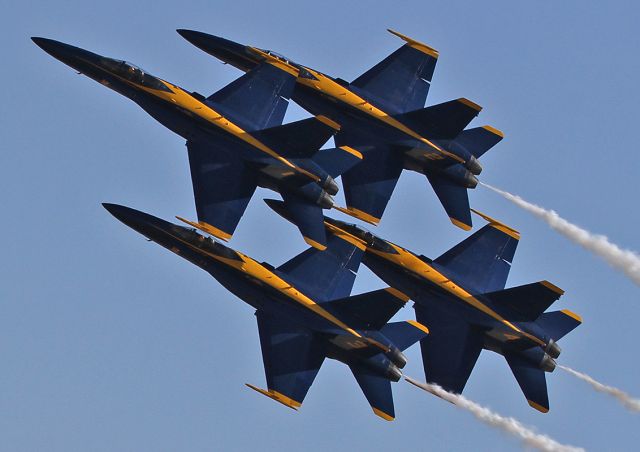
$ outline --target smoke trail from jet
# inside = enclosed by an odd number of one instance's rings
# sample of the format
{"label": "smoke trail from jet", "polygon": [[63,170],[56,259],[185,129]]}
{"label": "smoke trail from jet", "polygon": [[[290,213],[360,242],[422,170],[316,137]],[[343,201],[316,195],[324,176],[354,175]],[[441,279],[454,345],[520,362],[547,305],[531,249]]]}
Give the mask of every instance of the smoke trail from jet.
{"label": "smoke trail from jet", "polygon": [[406,381],[451,403],[468,411],[480,421],[492,427],[495,427],[502,431],[518,438],[528,446],[547,452],[584,452],[584,449],[572,446],[564,445],[543,434],[537,433],[513,418],[500,415],[458,394],[451,393],[436,385],[421,382],[405,376]]}
{"label": "smoke trail from jet", "polygon": [[553,229],[577,244],[600,257],[617,270],[621,271],[632,280],[635,284],[640,286],[640,255],[633,251],[624,249],[609,241],[606,236],[592,233],[563,219],[555,211],[545,209],[535,204],[530,203],[518,196],[483,183],[481,184],[498,193],[510,201],[544,221]]}
{"label": "smoke trail from jet", "polygon": [[625,392],[617,388],[600,383],[588,375],[565,366],[558,365],[558,367],[592,386],[596,391],[604,393],[615,398],[625,406],[629,411],[640,412],[640,399],[636,399]]}

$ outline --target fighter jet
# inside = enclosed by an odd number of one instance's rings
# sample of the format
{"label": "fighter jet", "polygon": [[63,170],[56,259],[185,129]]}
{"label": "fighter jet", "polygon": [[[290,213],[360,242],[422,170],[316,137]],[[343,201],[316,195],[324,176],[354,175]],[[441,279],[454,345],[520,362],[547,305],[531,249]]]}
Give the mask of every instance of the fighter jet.
{"label": "fighter jet", "polygon": [[345,232],[336,229],[328,239],[327,250],[320,251],[312,247],[277,268],[258,262],[243,254],[200,234],[194,229],[179,226],[130,208],[112,204],[104,204],[105,208],[119,220],[136,231],[208,272],[226,288],[255,309],[267,383],[267,390],[248,384],[247,386],[293,409],[300,407],[325,358],[336,359],[348,365],[376,415],[386,420],[393,420],[395,415],[390,381],[399,381],[406,359],[402,350],[428,335],[428,330],[416,321],[386,323],[408,300],[405,295],[392,288],[384,289],[349,297],[363,253],[364,247],[359,240]]}
{"label": "fighter jet", "polygon": [[[544,413],[548,412],[549,406],[545,372],[553,372],[561,349],[556,342],[582,323],[578,315],[568,310],[543,312],[565,292],[547,280],[505,289],[506,282],[520,236],[517,231],[481,213],[474,211],[490,223],[434,260],[412,252],[354,225],[325,217],[325,224],[329,231],[339,231],[359,238],[367,248],[362,262],[387,284],[405,294],[413,300],[417,320],[429,328],[430,334],[420,342],[426,380],[456,394],[462,392],[482,349],[491,350],[504,356],[530,406]],[[286,213],[280,201],[266,200],[271,207],[286,218]]]}
{"label": "fighter jet", "polygon": [[32,38],[35,43],[52,56],[82,73],[132,100],[163,125],[186,139],[199,228],[223,240],[230,240],[257,186],[268,188],[281,194],[305,239],[311,245],[323,250],[326,240],[322,219],[322,209],[331,208],[334,203],[332,198],[339,190],[334,178],[362,159],[360,153],[346,146],[317,152],[339,126],[325,117],[311,118],[281,126],[294,85],[298,69],[260,50],[254,50],[257,64],[246,74],[207,98],[152,75],[131,63],[102,56],[67,44],[44,38]]}
{"label": "fighter jet", "polygon": [[[297,63],[270,50],[261,50],[283,63],[298,68],[298,74],[292,99],[314,115],[324,115],[342,126],[335,138],[336,144],[356,149],[364,155],[364,161],[349,170],[342,176],[347,208],[342,211],[372,224],[379,222],[403,169],[416,171],[426,176],[453,224],[468,231],[472,226],[467,189],[476,187],[482,168],[477,159],[501,140],[504,134],[490,125],[464,130],[481,109],[478,105],[464,98],[424,108],[425,102],[439,53],[430,47],[395,31],[388,30],[406,42],[403,46],[350,83]],[[181,35],[197,47],[225,62],[245,71],[251,70],[260,62],[255,56],[255,48],[239,44],[222,38],[191,30],[177,30]]]}

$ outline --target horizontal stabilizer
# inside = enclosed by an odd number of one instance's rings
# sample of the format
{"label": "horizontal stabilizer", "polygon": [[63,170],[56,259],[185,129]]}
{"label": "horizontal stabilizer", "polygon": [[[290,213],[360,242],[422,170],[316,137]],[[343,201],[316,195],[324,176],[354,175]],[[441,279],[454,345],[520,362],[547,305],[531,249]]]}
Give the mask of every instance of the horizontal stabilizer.
{"label": "horizontal stabilizer", "polygon": [[411,320],[409,321],[404,321],[388,323],[381,328],[380,332],[395,345],[399,349],[403,351],[415,343],[427,337],[429,330],[426,326],[416,321]]}
{"label": "horizontal stabilizer", "polygon": [[429,335],[420,342],[426,382],[437,384],[446,390],[454,393],[461,394],[479,356],[484,344],[484,333],[475,328],[458,316],[454,315],[432,303],[426,305],[424,300],[418,300],[415,305],[416,317],[418,321],[429,328]]}
{"label": "horizontal stabilizer", "polygon": [[514,354],[512,355],[505,355],[507,361],[518,383],[530,406],[539,411],[545,413],[549,411],[549,404],[548,395],[545,372],[539,368],[532,366],[529,362],[519,355]]}
{"label": "horizontal stabilizer", "polygon": [[457,155],[465,155],[466,151],[477,158],[480,157],[504,138],[504,134],[500,131],[490,126],[483,126],[462,131],[449,145],[449,149],[454,152],[459,151]]}
{"label": "horizontal stabilizer", "polygon": [[462,186],[448,178],[439,176],[435,174],[426,174],[430,183],[451,221],[454,225],[464,230],[471,230],[472,224],[467,187]]}
{"label": "horizontal stabilizer", "polygon": [[288,100],[292,94],[295,86],[296,77],[290,73],[277,68],[273,64],[263,63],[207,98],[206,102],[226,117],[235,123],[240,125],[244,130],[253,131],[282,124],[288,104]]}
{"label": "horizontal stabilizer", "polygon": [[394,420],[395,414],[391,384],[390,380],[381,376],[377,373],[373,373],[363,366],[352,364],[350,367],[359,385],[375,414],[385,420],[390,421]]}
{"label": "horizontal stabilizer", "polygon": [[402,155],[387,146],[377,146],[363,153],[365,159],[342,175],[343,187],[348,210],[354,217],[376,225],[380,220],[396,185],[403,168]]}
{"label": "horizontal stabilizer", "polygon": [[542,281],[484,294],[484,297],[488,298],[497,309],[510,320],[519,321],[534,321],[565,292],[547,281]]}
{"label": "horizontal stabilizer", "polygon": [[316,163],[334,178],[336,178],[362,161],[363,156],[359,151],[347,146],[340,147],[320,150],[311,158]]}
{"label": "horizontal stabilizer", "polygon": [[394,31],[388,30],[408,43],[397,50],[356,79],[350,84],[354,87],[358,88],[363,96],[386,111],[392,113],[400,113],[424,107],[438,56],[437,51],[425,45]]}
{"label": "horizontal stabilizer", "polygon": [[268,387],[266,391],[251,385],[246,385],[253,389],[285,405],[295,409],[300,407],[325,358],[321,341],[315,338],[310,331],[302,329],[290,323],[266,314],[261,311],[256,312],[265,373]]}
{"label": "horizontal stabilizer", "polygon": [[448,274],[463,282],[465,286],[472,287],[475,293],[491,292],[504,289],[520,236],[516,231],[484,215],[490,223],[434,260],[434,263],[444,270]]}
{"label": "horizontal stabilizer", "polygon": [[230,154],[220,149],[213,143],[204,144],[188,141],[187,145],[196,209],[199,221],[208,232],[219,238],[226,240],[231,238],[257,186],[257,182],[253,171],[246,167],[240,158]]}
{"label": "horizontal stabilizer", "polygon": [[555,341],[560,339],[577,327],[582,323],[581,317],[574,313],[568,310],[561,310],[542,314],[535,322],[539,326]]}
{"label": "horizontal stabilizer", "polygon": [[412,111],[394,116],[394,118],[401,122],[411,129],[417,132],[423,136],[430,139],[453,139],[477,116],[481,109],[480,106],[464,98],[455,100]]}
{"label": "horizontal stabilizer", "polygon": [[277,268],[277,272],[281,274],[309,297],[320,303],[349,296],[355,281],[356,274],[364,253],[364,245],[348,234],[330,234],[327,238],[327,247],[324,252],[312,247],[301,253]]}
{"label": "horizontal stabilizer", "polygon": [[403,307],[408,300],[408,297],[395,289],[389,287],[385,289],[381,289],[361,294],[333,300],[326,304],[326,309],[331,311],[353,328],[369,330],[379,330]]}
{"label": "horizontal stabilizer", "polygon": [[330,123],[321,121],[314,117],[253,132],[252,135],[259,140],[276,151],[281,156],[287,158],[311,158],[337,131],[334,125]]}
{"label": "horizontal stabilizer", "polygon": [[284,207],[288,213],[288,217],[298,228],[302,234],[306,243],[315,248],[322,251],[326,250],[326,232],[325,232],[323,211],[320,206],[309,202],[296,196],[283,191]]}

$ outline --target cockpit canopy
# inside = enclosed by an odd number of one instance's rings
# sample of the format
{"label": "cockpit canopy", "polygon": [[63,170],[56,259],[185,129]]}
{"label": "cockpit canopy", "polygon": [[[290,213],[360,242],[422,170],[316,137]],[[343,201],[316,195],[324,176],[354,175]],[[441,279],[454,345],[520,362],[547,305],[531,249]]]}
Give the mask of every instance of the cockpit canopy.
{"label": "cockpit canopy", "polygon": [[121,60],[104,57],[100,58],[100,65],[111,73],[131,82],[140,85],[156,90],[169,91],[169,89],[162,81],[146,72],[134,64]]}
{"label": "cockpit canopy", "polygon": [[271,50],[265,49],[260,49],[260,50],[273,57],[287,64],[296,68],[299,72],[299,77],[315,80],[318,79],[313,75],[303,66],[292,61],[283,55]]}

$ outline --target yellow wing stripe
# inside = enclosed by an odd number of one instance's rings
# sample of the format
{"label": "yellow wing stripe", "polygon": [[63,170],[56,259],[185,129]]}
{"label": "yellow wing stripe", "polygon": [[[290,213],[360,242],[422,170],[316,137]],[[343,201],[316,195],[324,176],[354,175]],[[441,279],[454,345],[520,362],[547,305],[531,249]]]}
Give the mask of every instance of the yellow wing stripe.
{"label": "yellow wing stripe", "polygon": [[545,280],[540,282],[543,286],[547,288],[560,295],[562,295],[564,294],[564,290],[556,286],[548,281]]}
{"label": "yellow wing stripe", "polygon": [[371,224],[376,225],[380,222],[380,219],[373,216],[363,211],[356,208],[350,207],[344,208],[336,205],[332,206],[337,210],[348,215]]}
{"label": "yellow wing stripe", "polygon": [[468,225],[454,218],[450,217],[450,221],[456,226],[466,231],[468,231],[472,229],[472,225]]}
{"label": "yellow wing stripe", "polygon": [[395,297],[399,299],[405,303],[411,298],[405,294],[397,289],[393,288],[394,287],[389,287],[385,289],[385,290]]}
{"label": "yellow wing stripe", "polygon": [[353,148],[349,146],[340,146],[339,148],[353,155],[361,160],[363,159],[363,157],[362,153]]}
{"label": "yellow wing stripe", "polygon": [[487,125],[481,127],[492,133],[501,137],[502,138],[504,138],[504,133],[501,131],[491,126]]}
{"label": "yellow wing stripe", "polygon": [[474,209],[470,209],[470,210],[484,219],[489,222],[491,226],[495,228],[517,240],[520,240],[520,234],[517,230],[481,212]]}
{"label": "yellow wing stripe", "polygon": [[409,46],[418,50],[437,59],[439,55],[438,51],[428,46],[405,35],[391,29],[387,29],[387,31],[403,40],[408,43]]}
{"label": "yellow wing stripe", "polygon": [[320,115],[316,116],[316,119],[328,126],[338,131],[341,129],[341,126],[337,123],[329,118],[323,115]]}
{"label": "yellow wing stripe", "polygon": [[379,409],[374,407],[372,407],[374,414],[387,421],[393,421],[395,418]]}
{"label": "yellow wing stripe", "polygon": [[245,383],[246,386],[274,400],[292,409],[297,410],[301,406],[301,402],[299,402],[277,391],[271,389],[267,390],[262,389],[248,383]]}
{"label": "yellow wing stripe", "polygon": [[527,400],[529,405],[533,408],[543,413],[547,413],[549,410],[549,408],[543,406],[537,403],[530,400]]}
{"label": "yellow wing stripe", "polygon": [[411,325],[427,334],[431,333],[430,332],[428,328],[424,325],[414,320],[410,320],[406,322],[410,324],[412,324]]}
{"label": "yellow wing stripe", "polygon": [[583,321],[581,316],[569,310],[568,310],[564,309],[566,310],[561,310],[562,313],[572,318],[581,323],[583,322]]}

